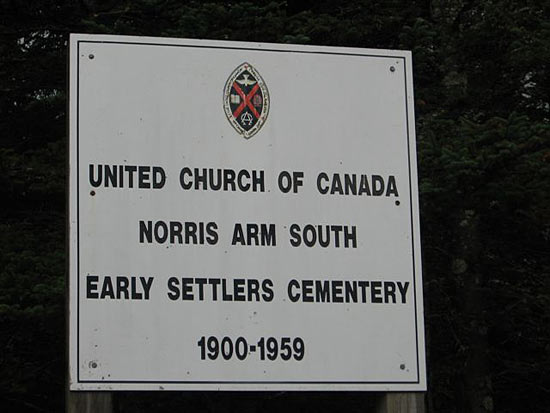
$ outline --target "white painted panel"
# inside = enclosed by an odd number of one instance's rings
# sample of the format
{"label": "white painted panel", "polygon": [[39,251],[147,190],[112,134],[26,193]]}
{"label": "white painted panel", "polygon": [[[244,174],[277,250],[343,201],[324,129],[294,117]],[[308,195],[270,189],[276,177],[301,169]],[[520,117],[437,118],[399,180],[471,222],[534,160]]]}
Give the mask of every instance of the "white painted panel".
{"label": "white painted panel", "polygon": [[[411,59],[410,52],[115,36],[73,35],[71,39],[70,102],[70,228],[71,390],[221,389],[226,390],[424,390],[426,386]],[[262,124],[251,137],[240,134],[233,118],[224,109],[226,83],[235,69],[246,62],[253,67],[247,81],[264,81]],[[183,188],[180,175],[183,168],[218,171],[242,177],[243,190],[223,190]],[[234,242],[235,224],[256,224],[272,227],[271,245],[245,245]],[[296,228],[310,240],[317,225],[331,228],[330,246],[296,244]],[[278,184],[283,171],[303,177],[295,192],[283,193]],[[150,186],[152,167],[161,168],[166,178],[160,188],[139,188],[140,169],[143,186]],[[344,194],[346,176],[357,181],[361,195]],[[123,181],[105,179],[105,165],[123,174]],[[193,227],[210,229],[194,242]],[[224,343],[225,353],[208,350],[215,342]],[[176,234],[164,238],[163,226],[172,227]],[[160,228],[156,238],[140,227]],[[258,177],[257,191],[252,191],[252,173]],[[184,186],[195,178],[184,173]],[[146,295],[142,281],[151,283]],[[239,343],[240,353],[228,351]],[[327,297],[318,287],[329,288]]]}

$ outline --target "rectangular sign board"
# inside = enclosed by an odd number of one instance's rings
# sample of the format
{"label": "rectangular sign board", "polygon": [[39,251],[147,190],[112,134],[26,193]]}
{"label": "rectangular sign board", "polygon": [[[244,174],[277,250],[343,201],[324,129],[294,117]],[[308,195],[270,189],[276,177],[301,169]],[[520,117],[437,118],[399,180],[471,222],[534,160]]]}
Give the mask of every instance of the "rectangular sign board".
{"label": "rectangular sign board", "polygon": [[423,391],[426,387],[417,179],[411,52],[327,47],[95,35],[71,35],[70,46],[70,390],[328,390]]}

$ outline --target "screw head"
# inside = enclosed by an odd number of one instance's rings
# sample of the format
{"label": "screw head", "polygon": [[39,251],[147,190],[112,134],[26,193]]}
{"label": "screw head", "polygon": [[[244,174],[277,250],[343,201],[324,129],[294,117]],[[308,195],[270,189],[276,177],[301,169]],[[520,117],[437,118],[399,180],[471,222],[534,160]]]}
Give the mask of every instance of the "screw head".
{"label": "screw head", "polygon": [[395,72],[396,68],[394,66],[390,66],[390,70],[391,72]]}
{"label": "screw head", "polygon": [[89,59],[94,59],[95,55],[94,57],[94,54],[89,54],[88,58],[89,56]]}

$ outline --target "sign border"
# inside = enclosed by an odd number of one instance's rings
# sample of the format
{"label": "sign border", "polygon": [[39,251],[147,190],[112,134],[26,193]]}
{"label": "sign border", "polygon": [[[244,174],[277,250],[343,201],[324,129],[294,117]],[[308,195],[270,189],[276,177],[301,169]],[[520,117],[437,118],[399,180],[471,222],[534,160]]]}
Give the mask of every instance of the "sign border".
{"label": "sign border", "polygon": [[[423,302],[418,303],[417,290],[417,272],[422,273],[420,259],[416,244],[420,239],[418,212],[418,194],[416,169],[412,169],[416,164],[416,154],[415,141],[413,104],[409,105],[409,98],[413,103],[412,76],[412,67],[406,63],[412,59],[411,52],[405,51],[294,45],[217,41],[165,38],[153,38],[126,36],[71,34],[69,45],[70,49],[69,58],[69,188],[69,287],[70,292],[69,309],[70,313],[69,354],[70,390],[184,390],[183,386],[189,390],[257,390],[352,391],[356,390],[369,391],[426,391],[424,335],[419,336],[419,305],[423,310]],[[80,127],[80,44],[114,44],[125,45],[257,51],[283,53],[333,55],[393,59],[402,60],[405,91],[405,109],[408,151],[407,152],[408,167],[412,258],[412,278],[414,293],[415,342],[416,354],[416,380],[378,381],[311,381],[289,380],[282,381],[262,380],[251,381],[225,380],[214,381],[196,380],[88,380],[80,378],[80,221],[80,190],[79,183],[80,161],[79,143]],[[76,258],[72,253],[76,246]],[[137,388],[132,385],[146,385]],[[414,191],[417,199],[412,199]],[[420,328],[424,332],[424,322]],[[76,327],[76,337],[74,337],[74,327]],[[71,194],[76,188],[76,195]],[[76,204],[72,197],[76,196]]]}

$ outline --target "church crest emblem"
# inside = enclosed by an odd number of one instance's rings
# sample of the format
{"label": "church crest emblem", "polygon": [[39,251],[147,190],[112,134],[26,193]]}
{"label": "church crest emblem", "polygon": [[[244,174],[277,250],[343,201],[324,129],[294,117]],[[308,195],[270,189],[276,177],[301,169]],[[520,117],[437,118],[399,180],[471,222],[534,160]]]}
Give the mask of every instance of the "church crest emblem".
{"label": "church crest emblem", "polygon": [[235,130],[246,139],[250,139],[253,136],[262,128],[266,121],[268,115],[270,104],[270,99],[267,87],[263,79],[257,70],[251,65],[245,62],[238,67],[232,72],[227,81],[224,88],[224,95],[223,104],[225,113],[227,118]]}

